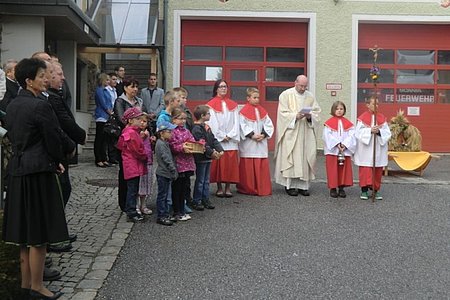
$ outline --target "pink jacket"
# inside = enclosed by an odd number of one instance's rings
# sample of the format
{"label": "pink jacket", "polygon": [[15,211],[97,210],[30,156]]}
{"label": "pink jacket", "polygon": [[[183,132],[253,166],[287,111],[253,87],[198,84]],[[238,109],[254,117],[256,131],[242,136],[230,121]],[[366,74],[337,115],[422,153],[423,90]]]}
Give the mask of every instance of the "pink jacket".
{"label": "pink jacket", "polygon": [[144,146],[143,140],[139,134],[140,130],[138,127],[132,126],[126,126],[123,130],[121,135],[118,140],[117,147],[121,152],[123,164],[124,179],[126,180],[143,175],[147,173],[147,155],[145,151]]}
{"label": "pink jacket", "polygon": [[193,154],[184,153],[183,148],[183,143],[188,141],[195,142],[195,138],[193,136],[190,131],[182,126],[177,126],[172,132],[172,136],[169,142],[170,148],[173,154],[177,169],[178,173],[189,171],[195,171],[196,168]]}

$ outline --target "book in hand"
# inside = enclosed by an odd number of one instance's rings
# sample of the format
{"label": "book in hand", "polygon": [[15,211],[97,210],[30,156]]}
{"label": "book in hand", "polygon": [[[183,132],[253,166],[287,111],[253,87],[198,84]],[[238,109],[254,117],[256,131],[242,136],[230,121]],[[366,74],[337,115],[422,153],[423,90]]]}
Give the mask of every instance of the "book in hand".
{"label": "book in hand", "polygon": [[299,112],[299,113],[304,114],[310,114],[312,110],[312,108],[310,107],[306,107],[302,108]]}

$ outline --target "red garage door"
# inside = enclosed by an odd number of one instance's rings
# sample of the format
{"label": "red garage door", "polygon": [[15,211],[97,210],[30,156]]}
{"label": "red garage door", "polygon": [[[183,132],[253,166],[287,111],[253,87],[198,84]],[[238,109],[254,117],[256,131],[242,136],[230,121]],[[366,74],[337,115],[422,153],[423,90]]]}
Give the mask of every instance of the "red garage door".
{"label": "red garage door", "polygon": [[401,109],[408,115],[410,122],[422,132],[423,141],[422,146],[425,151],[434,152],[450,152],[450,127],[445,123],[450,113],[450,40],[448,36],[450,29],[450,25],[383,25],[365,24],[359,26],[358,81],[358,114],[365,110],[364,100],[374,92],[369,76],[369,70],[372,64],[372,54],[368,49],[377,45],[380,49],[378,59],[378,64],[381,69],[381,75],[379,87],[380,110],[390,119]]}
{"label": "red garage door", "polygon": [[[297,75],[306,74],[307,23],[259,22],[231,21],[187,20],[182,22],[181,84],[189,91],[189,104],[190,108],[206,103],[212,96],[212,89],[215,80],[222,78],[227,81],[230,86],[231,98],[240,104],[244,104],[246,100],[245,90],[249,87],[257,87],[260,91],[261,104],[266,108],[275,125],[279,94],[285,89],[292,86]],[[269,143],[269,149],[273,151],[274,137]]]}

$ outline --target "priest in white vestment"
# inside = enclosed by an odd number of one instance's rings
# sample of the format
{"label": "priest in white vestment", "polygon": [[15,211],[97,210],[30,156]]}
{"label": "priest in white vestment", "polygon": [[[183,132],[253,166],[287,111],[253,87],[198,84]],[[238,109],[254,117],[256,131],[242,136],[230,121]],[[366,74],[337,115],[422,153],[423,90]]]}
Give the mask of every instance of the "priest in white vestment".
{"label": "priest in white vestment", "polygon": [[274,175],[276,183],[283,185],[287,193],[292,196],[302,195],[309,196],[309,191],[310,181],[315,179],[314,171],[316,160],[316,135],[315,126],[319,123],[320,106],[311,92],[307,91],[308,81],[307,77],[303,75],[299,75],[295,81],[295,86],[284,91],[280,94],[277,117],[277,132],[274,158],[275,156],[275,173]]}

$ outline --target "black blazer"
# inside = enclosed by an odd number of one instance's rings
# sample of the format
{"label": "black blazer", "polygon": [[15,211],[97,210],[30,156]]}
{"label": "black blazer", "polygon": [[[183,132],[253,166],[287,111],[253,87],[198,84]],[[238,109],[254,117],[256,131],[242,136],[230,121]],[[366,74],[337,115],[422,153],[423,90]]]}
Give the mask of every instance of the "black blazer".
{"label": "black blazer", "polygon": [[7,106],[6,123],[7,134],[12,144],[13,154],[8,166],[10,175],[15,176],[21,176],[35,173],[46,172],[55,172],[57,165],[64,159],[61,142],[61,129],[51,106],[48,102],[37,97],[27,90],[21,90],[16,99]]}
{"label": "black blazer", "polygon": [[84,145],[86,137],[86,131],[77,124],[72,112],[63,98],[57,90],[51,88],[47,91],[49,95],[48,100],[52,107],[54,111],[59,122],[59,124],[63,131],[77,144]]}

